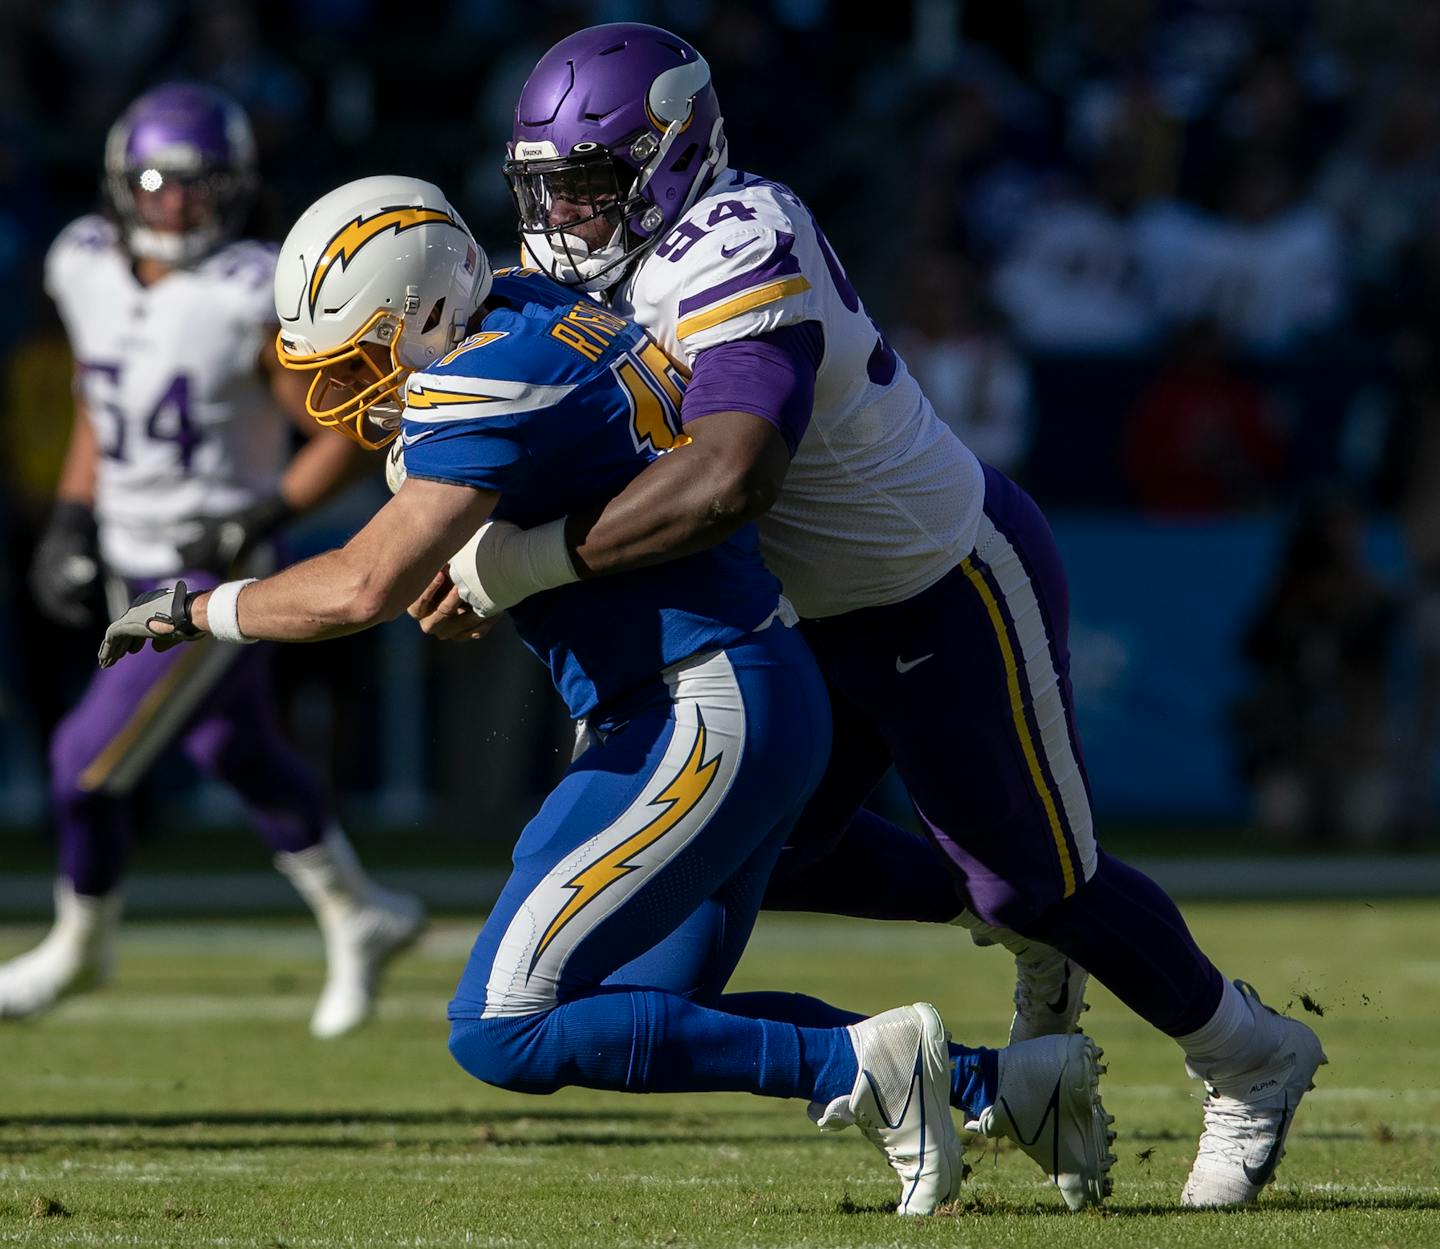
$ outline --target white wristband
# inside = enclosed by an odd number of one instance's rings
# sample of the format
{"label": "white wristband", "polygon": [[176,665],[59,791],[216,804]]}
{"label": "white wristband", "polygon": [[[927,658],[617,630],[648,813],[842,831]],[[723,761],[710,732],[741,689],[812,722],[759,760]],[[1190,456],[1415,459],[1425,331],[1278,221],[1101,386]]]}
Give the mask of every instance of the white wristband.
{"label": "white wristband", "polygon": [[565,542],[565,521],[564,517],[528,530],[504,521],[488,521],[450,561],[449,572],[462,599],[481,616],[490,619],[536,593],[579,580]]}
{"label": "white wristband", "polygon": [[248,637],[241,632],[238,622],[238,598],[243,588],[254,582],[256,577],[225,582],[213,589],[207,602],[207,628],[209,633],[219,641],[249,645],[259,639]]}

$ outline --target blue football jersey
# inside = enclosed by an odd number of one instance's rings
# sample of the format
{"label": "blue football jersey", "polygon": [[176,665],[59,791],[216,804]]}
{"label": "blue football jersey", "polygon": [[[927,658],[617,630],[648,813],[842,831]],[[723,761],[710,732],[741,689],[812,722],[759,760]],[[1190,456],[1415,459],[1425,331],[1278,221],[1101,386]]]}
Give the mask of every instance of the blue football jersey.
{"label": "blue football jersey", "polygon": [[[640,328],[541,275],[497,273],[488,312],[475,332],[434,365],[408,378],[401,434],[406,475],[498,491],[496,516],[528,528],[611,498],[653,459],[685,441],[678,415],[685,377]],[[668,665],[700,652],[725,647],[752,630],[776,609],[779,587],[758,553],[755,529],[750,525],[712,549],[651,568],[571,584],[536,595],[510,611],[522,639],[546,664],[573,717],[579,718],[643,685]]]}

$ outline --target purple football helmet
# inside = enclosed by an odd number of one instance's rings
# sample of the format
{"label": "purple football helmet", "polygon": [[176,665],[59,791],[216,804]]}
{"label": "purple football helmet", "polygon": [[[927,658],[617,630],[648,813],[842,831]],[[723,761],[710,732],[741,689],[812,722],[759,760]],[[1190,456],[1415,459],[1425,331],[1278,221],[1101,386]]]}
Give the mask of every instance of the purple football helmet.
{"label": "purple football helmet", "polygon": [[134,256],[157,259],[173,264],[188,264],[206,255],[240,229],[256,188],[255,142],[243,108],[222,92],[201,84],[177,82],[159,86],[138,97],[112,127],[107,138],[105,156],[105,192],[119,220],[127,250]]}
{"label": "purple football helmet", "polygon": [[587,28],[559,42],[542,57],[521,91],[505,171],[518,210],[522,239],[535,262],[557,280],[595,292],[619,281],[632,261],[664,236],[726,164],[726,140],[708,65],[688,42],[660,28],[636,23],[616,23]]}

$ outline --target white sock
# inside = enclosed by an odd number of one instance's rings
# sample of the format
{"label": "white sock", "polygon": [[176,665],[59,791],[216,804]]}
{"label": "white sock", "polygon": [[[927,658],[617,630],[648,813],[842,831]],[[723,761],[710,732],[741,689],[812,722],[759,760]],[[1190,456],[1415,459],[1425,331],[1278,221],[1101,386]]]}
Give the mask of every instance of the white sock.
{"label": "white sock", "polygon": [[299,852],[278,852],[274,857],[275,867],[290,879],[323,926],[337,921],[365,905],[373,888],[344,832],[332,824],[315,845]]}
{"label": "white sock", "polygon": [[1260,1030],[1249,1002],[1232,982],[1225,980],[1219,1005],[1209,1021],[1198,1030],[1175,1038],[1185,1054],[1190,1075],[1211,1083],[1248,1070],[1264,1058],[1256,1053]]}
{"label": "white sock", "polygon": [[49,939],[72,947],[78,956],[90,956],[110,939],[118,924],[123,901],[118,889],[106,895],[84,895],[76,893],[72,884],[66,877],[58,877],[54,884],[55,919]]}

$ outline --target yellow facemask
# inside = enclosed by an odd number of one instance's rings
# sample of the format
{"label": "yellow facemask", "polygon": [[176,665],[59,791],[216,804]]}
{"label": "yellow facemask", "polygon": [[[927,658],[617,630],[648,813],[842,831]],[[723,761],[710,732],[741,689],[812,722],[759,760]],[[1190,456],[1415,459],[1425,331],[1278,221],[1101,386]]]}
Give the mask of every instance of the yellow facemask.
{"label": "yellow facemask", "polygon": [[[276,346],[279,363],[288,370],[315,373],[306,396],[306,412],[322,427],[333,429],[369,450],[378,450],[392,442],[399,432],[398,420],[394,429],[381,429],[368,414],[378,403],[400,402],[397,397],[411,370],[397,361],[396,350],[403,323],[396,314],[380,309],[347,342],[331,350],[309,354],[296,353],[285,344],[282,330],[277,334]],[[336,382],[326,374],[326,369],[350,360],[359,360],[373,379],[360,388]],[[385,372],[364,348],[364,340],[371,335],[387,343],[392,368]],[[351,392],[348,398],[329,407],[321,406],[321,401],[332,386]],[[372,429],[379,433],[379,438],[369,435]]]}

